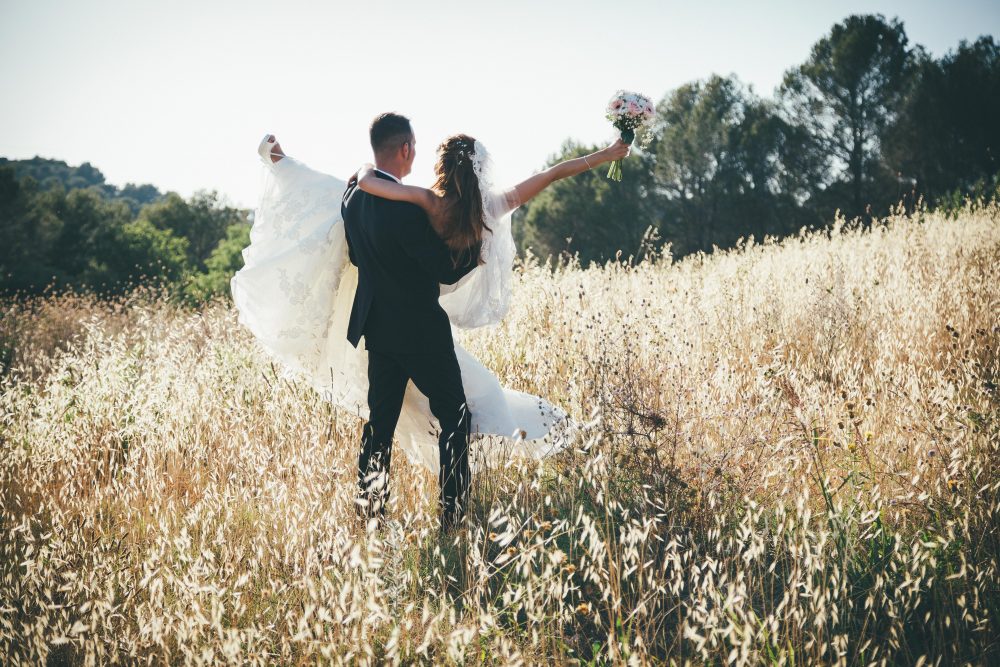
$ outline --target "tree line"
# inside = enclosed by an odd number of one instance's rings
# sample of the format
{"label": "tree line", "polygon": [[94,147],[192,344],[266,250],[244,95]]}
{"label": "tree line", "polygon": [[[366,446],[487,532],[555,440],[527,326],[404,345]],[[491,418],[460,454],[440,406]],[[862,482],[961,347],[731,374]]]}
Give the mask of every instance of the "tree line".
{"label": "tree line", "polygon": [[[813,46],[807,61],[788,70],[772,98],[761,97],[734,76],[714,76],[670,90],[659,102],[652,143],[626,160],[624,181],[611,183],[600,169],[558,182],[516,212],[515,231],[521,248],[531,248],[537,256],[576,254],[583,263],[644,254],[644,249],[668,243],[674,257],[733,245],[742,237],[784,236],[832,222],[835,211],[867,221],[901,204],[910,211],[921,199],[931,206],[958,207],[966,196],[996,197],[1000,189],[1000,49],[990,35],[965,43],[936,60],[920,46],[910,46],[902,22],[879,15],[854,15],[837,24]],[[38,293],[50,285],[119,293],[140,282],[161,281],[182,299],[195,303],[228,292],[229,279],[242,265],[241,251],[249,242],[248,211],[227,206],[215,192],[200,192],[188,199],[145,185],[111,186],[89,162],[76,167],[43,158],[15,161],[0,158],[0,293]],[[567,140],[552,162],[577,156],[596,149]]]}
{"label": "tree line", "polygon": [[248,212],[224,204],[216,192],[199,192],[187,200],[172,192],[164,194],[151,185],[128,184],[120,189],[105,182],[103,173],[88,163],[73,168],[62,161],[37,158],[15,161],[0,158],[0,287],[4,293],[38,293],[47,288],[83,288],[102,293],[120,293],[139,283],[157,282],[166,285],[176,296],[194,304],[228,291],[230,278],[242,265],[242,250],[249,242]]}
{"label": "tree line", "polygon": [[[788,70],[772,98],[761,97],[733,76],[716,76],[686,84],[666,94],[657,106],[655,138],[645,151],[626,161],[624,181],[613,184],[594,172],[555,184],[519,212],[520,245],[533,247],[537,255],[576,253],[583,262],[613,258],[617,251],[638,256],[651,240],[669,243],[674,257],[733,245],[742,237],[784,236],[832,222],[835,212],[867,222],[901,204],[911,211],[919,200],[930,206],[959,206],[966,196],[996,197],[1000,183],[1000,49],[990,35],[965,43],[936,60],[920,46],[910,46],[902,22],[877,15],[854,15],[837,24],[813,46],[807,61]],[[567,141],[552,162],[588,153],[596,148]]]}

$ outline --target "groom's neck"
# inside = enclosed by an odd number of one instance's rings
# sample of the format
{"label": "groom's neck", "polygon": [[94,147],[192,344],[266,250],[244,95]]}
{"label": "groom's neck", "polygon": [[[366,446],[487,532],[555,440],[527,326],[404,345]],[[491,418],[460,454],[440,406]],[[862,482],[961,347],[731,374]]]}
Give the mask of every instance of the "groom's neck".
{"label": "groom's neck", "polygon": [[375,163],[376,169],[392,175],[401,181],[403,170],[398,163],[390,161],[381,161],[376,158]]}

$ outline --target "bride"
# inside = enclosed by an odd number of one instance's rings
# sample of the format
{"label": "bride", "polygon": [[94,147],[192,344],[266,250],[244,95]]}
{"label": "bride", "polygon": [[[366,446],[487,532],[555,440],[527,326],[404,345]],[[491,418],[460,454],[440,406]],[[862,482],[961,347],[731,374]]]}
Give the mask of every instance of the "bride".
{"label": "bride", "polygon": [[[348,321],[358,281],[358,269],[350,262],[340,204],[348,183],[312,169],[285,153],[272,135],[266,135],[257,149],[265,165],[264,181],[250,234],[250,245],[242,251],[246,265],[231,279],[231,290],[241,323],[251,331],[262,348],[280,364],[284,373],[307,382],[325,399],[367,420],[367,353],[363,346],[354,347],[347,340]],[[511,212],[556,181],[628,155],[629,146],[619,140],[595,153],[559,163],[503,191],[494,187],[492,160],[482,143],[466,135],[454,135],[439,145],[435,186],[425,189],[372,177],[370,164],[354,175],[360,188],[379,197],[410,202],[421,206],[455,257],[479,251],[479,265],[454,285],[442,285],[439,302],[455,327],[470,328],[499,323],[509,307],[513,261],[516,252],[511,231]],[[471,437],[503,436],[506,446],[489,451],[501,461],[510,456],[546,457],[567,445],[565,430],[569,423],[565,412],[542,398],[501,386],[492,372],[455,342],[455,350],[472,420]],[[410,381],[395,434],[410,461],[438,475],[437,424],[426,397]],[[475,447],[470,462],[476,468]]]}

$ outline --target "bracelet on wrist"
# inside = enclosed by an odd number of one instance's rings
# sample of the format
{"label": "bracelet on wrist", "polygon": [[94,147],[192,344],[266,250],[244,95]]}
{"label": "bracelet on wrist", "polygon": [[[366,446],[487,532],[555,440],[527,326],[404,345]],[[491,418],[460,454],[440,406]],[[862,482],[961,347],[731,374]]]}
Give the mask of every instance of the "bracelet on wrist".
{"label": "bracelet on wrist", "polygon": [[583,159],[584,159],[586,164],[587,164],[588,169],[592,169],[593,168],[591,164],[589,163],[588,156],[584,154]]}

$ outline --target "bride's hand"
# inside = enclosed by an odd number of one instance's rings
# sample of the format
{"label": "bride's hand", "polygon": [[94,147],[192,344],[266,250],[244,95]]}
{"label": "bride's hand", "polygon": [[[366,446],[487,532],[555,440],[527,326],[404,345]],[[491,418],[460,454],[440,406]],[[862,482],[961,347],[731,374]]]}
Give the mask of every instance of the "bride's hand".
{"label": "bride's hand", "polygon": [[374,170],[374,165],[370,163],[365,163],[361,168],[352,175],[348,181],[348,187],[352,187],[357,184],[360,179],[363,178]]}
{"label": "bride's hand", "polygon": [[610,162],[611,161],[623,159],[630,155],[631,145],[626,143],[619,138],[614,142],[602,150],[604,161]]}
{"label": "bride's hand", "polygon": [[280,160],[285,157],[285,155],[275,136],[267,133],[258,146],[257,152],[265,160],[269,159],[272,163],[276,163]]}

